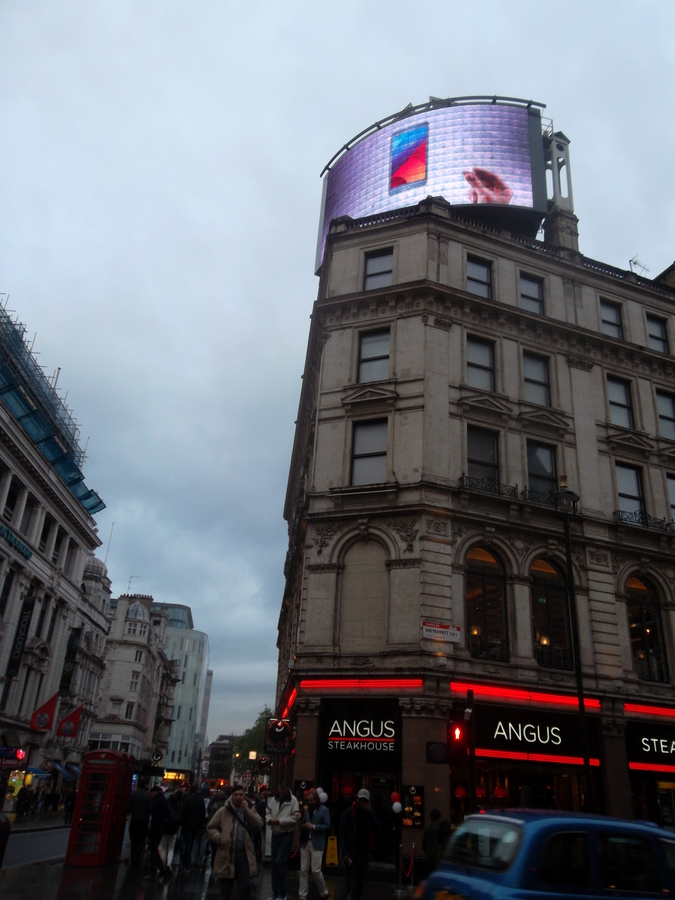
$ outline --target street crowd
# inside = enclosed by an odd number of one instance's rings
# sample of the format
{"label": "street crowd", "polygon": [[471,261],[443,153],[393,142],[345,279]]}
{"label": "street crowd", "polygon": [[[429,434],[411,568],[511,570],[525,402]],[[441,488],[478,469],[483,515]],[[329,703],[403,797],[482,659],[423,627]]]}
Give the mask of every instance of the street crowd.
{"label": "street crowd", "polygon": [[66,788],[60,792],[56,787],[46,790],[39,784],[35,789],[31,786],[22,786],[16,794],[16,821],[24,821],[30,819],[39,819],[56,816],[62,806],[64,813],[64,823],[67,825],[71,823],[76,795],[75,788]]}

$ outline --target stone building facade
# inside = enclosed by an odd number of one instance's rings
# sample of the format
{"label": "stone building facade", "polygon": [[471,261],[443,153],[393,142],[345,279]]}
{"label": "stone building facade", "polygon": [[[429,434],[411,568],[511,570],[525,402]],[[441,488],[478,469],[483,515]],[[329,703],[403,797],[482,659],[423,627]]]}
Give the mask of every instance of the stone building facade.
{"label": "stone building facade", "polygon": [[175,687],[179,680],[175,665],[164,652],[165,633],[169,617],[167,611],[154,609],[152,596],[148,595],[121,595],[112,606],[114,611],[110,621],[110,629],[104,653],[105,675],[101,685],[98,717],[89,735],[89,749],[114,749],[129,753],[142,763],[147,772],[152,765],[165,765],[173,716]]}
{"label": "stone building facade", "polygon": [[[93,515],[105,506],[96,493],[85,486],[81,469],[84,458],[75,421],[55,390],[54,383],[43,375],[25,339],[25,328],[0,307],[0,747],[25,751],[21,765],[13,777],[15,787],[22,778],[21,769],[51,764],[79,763],[87,746],[89,725],[95,715],[102,667],[101,657],[106,634],[104,568],[93,555],[100,543]],[[57,720],[83,705],[83,714],[75,739],[57,738],[53,733],[30,731],[32,711],[58,693]],[[15,763],[0,764],[0,773]]]}
{"label": "stone building facade", "polygon": [[478,795],[483,804],[580,809],[584,792],[566,588],[563,529],[551,499],[562,474],[580,498],[579,517],[572,524],[573,563],[597,809],[674,824],[675,722],[675,474],[675,282],[672,267],[653,281],[582,256],[573,210],[551,206],[542,241],[462,217],[444,200],[432,197],[414,206],[360,220],[332,221],[312,317],[285,509],[289,530],[285,591],[279,620],[277,713],[293,720],[296,746],[281,768],[291,780],[319,783],[337,803],[342,790],[368,786],[382,816],[389,816],[391,790],[404,794],[403,841],[408,848],[433,807],[456,819],[466,807],[467,771],[429,760],[429,744],[445,741],[452,704],[476,690]]}

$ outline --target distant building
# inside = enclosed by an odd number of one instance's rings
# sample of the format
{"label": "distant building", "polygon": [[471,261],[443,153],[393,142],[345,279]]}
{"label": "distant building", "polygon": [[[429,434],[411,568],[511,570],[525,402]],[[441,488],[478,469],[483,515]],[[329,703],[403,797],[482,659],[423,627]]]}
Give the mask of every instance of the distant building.
{"label": "distant building", "polygon": [[179,604],[153,603],[152,614],[165,613],[168,618],[164,640],[164,649],[168,658],[176,661],[178,680],[175,691],[173,723],[169,739],[168,753],[164,764],[175,771],[187,774],[195,773],[199,758],[204,749],[205,727],[201,728],[202,719],[208,720],[208,704],[204,707],[208,676],[209,650],[208,636],[203,632],[194,629],[191,607]]}
{"label": "distant building", "polygon": [[168,660],[164,650],[165,633],[169,615],[164,611],[155,611],[151,596],[135,594],[117,597],[104,657],[106,669],[101,694],[99,716],[90,735],[89,749],[111,749],[131,753],[135,758],[148,764],[166,762],[174,703],[174,692],[178,677],[175,665]]}
{"label": "distant building", "polygon": [[209,669],[207,671],[199,725],[199,729],[195,737],[195,758],[198,762],[200,750],[202,761],[207,753],[208,741],[206,733],[210,703],[213,677],[213,671]]}
{"label": "distant building", "polygon": [[[0,307],[0,746],[28,751],[18,769],[15,759],[0,767],[0,782],[11,776],[13,788],[19,787],[26,767],[80,762],[96,707],[106,626],[104,605],[109,583],[103,565],[92,556],[101,543],[92,516],[105,507],[99,496],[84,484],[82,470],[84,455],[76,422],[55,389],[55,383],[44,375],[25,340],[25,328]],[[50,732],[30,731],[31,713],[58,692],[57,721],[83,705],[83,713],[75,738],[54,738]]]}
{"label": "distant building", "polygon": [[224,780],[229,779],[231,770],[231,755],[233,742],[237,739],[235,735],[219,735],[216,741],[212,742],[209,747],[209,764],[208,775],[209,779]]}

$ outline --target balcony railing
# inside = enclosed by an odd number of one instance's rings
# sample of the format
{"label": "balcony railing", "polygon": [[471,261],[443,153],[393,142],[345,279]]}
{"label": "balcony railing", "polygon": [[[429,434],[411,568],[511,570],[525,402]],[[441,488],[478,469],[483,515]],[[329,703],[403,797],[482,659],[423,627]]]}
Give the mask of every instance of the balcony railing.
{"label": "balcony railing", "polygon": [[656,528],[662,530],[668,530],[668,524],[665,518],[664,519],[653,517],[642,510],[637,510],[633,512],[629,512],[621,510],[617,510],[614,514],[614,518],[617,523],[634,525],[643,527]]}
{"label": "balcony railing", "polygon": [[552,490],[544,491],[537,491],[528,489],[521,492],[521,499],[529,502],[552,507],[556,506]]}
{"label": "balcony railing", "polygon": [[506,485],[501,483],[496,479],[488,476],[481,478],[474,478],[463,475],[459,480],[459,488],[467,490],[477,491],[510,498],[516,500],[518,499],[518,487]]}

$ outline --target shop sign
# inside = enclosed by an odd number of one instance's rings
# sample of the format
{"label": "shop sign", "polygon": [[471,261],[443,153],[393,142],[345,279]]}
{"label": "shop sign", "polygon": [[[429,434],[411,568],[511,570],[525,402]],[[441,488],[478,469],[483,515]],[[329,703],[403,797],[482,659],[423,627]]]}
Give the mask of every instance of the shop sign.
{"label": "shop sign", "polygon": [[457,643],[461,643],[461,629],[459,626],[428,622],[423,622],[423,639],[436,641],[438,642]]}
{"label": "shop sign", "polygon": [[69,692],[74,672],[77,655],[77,651],[82,630],[81,626],[80,628],[72,628],[68,639],[59,688],[59,694],[62,696],[67,696]]}
{"label": "shop sign", "polygon": [[642,722],[629,722],[626,726],[626,748],[629,762],[664,764],[675,767],[675,727],[671,727]]}
{"label": "shop sign", "polygon": [[291,744],[293,735],[290,720],[281,718],[272,718],[267,720],[265,739],[265,753],[270,754],[281,754],[288,755],[291,751]]}
{"label": "shop sign", "polygon": [[7,679],[14,678],[19,672],[23,652],[36,600],[35,595],[31,594],[24,599],[21,610],[13,644],[10,653],[5,674]]}
{"label": "shop sign", "polygon": [[0,525],[0,536],[29,560],[33,555],[32,550],[16,537],[12,531],[6,525]]}
{"label": "shop sign", "polygon": [[[538,710],[491,706],[475,704],[476,747],[507,753],[521,753],[562,757],[582,757],[583,747],[578,717]],[[598,756],[594,723],[587,718],[590,754],[593,758]]]}
{"label": "shop sign", "polygon": [[401,735],[400,718],[397,704],[386,702],[335,701],[325,703],[325,708],[322,718],[322,742],[324,750],[328,752],[333,761],[348,764],[355,764],[361,759],[379,759],[384,766],[390,761],[393,765],[400,755]]}

